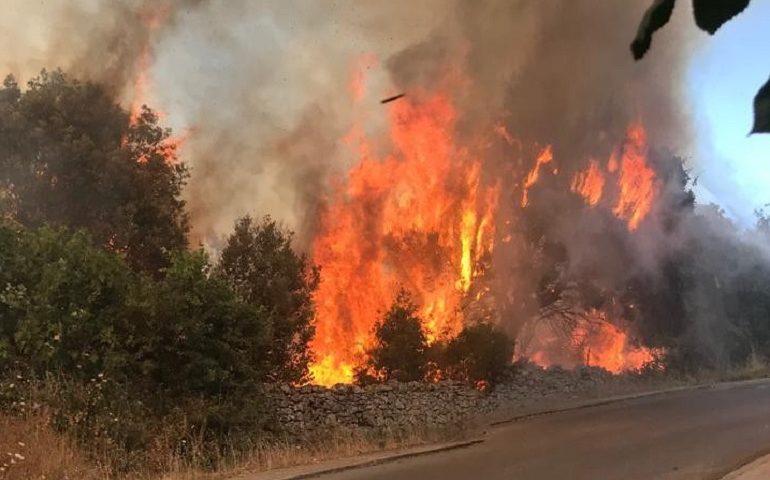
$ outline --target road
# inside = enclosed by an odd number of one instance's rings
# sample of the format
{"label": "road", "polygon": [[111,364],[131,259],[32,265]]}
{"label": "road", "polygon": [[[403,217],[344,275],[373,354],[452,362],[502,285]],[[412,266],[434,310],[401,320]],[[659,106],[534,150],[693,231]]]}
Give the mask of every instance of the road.
{"label": "road", "polygon": [[496,428],[489,432],[485,442],[468,448],[406,459],[371,467],[346,471],[322,477],[337,480],[420,480],[429,479],[452,480],[541,480],[546,479],[585,480],[717,479],[732,469],[764,452],[770,451],[770,380],[760,383],[716,386],[708,389],[691,390],[531,418]]}

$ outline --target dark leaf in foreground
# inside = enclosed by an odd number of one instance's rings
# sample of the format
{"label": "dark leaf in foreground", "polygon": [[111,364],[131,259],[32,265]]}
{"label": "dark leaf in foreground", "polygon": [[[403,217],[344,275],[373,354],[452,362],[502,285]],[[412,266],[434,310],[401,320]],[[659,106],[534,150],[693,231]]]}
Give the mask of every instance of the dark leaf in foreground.
{"label": "dark leaf in foreground", "polygon": [[748,5],[751,0],[693,0],[693,6],[695,21],[698,27],[712,35],[726,22],[743,11]]}
{"label": "dark leaf in foreground", "polygon": [[654,0],[653,4],[649,7],[640,23],[636,36],[631,45],[631,50],[636,61],[641,59],[649,49],[651,44],[653,33],[662,27],[669,21],[675,5],[675,0]]}
{"label": "dark leaf in foreground", "polygon": [[754,99],[754,124],[751,133],[770,133],[770,78],[760,89]]}

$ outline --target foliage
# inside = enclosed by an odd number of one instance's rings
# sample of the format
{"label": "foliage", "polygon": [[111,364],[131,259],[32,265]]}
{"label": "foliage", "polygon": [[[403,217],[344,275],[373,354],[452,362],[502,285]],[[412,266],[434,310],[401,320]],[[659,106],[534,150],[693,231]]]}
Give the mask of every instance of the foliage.
{"label": "foliage", "polygon": [[513,359],[513,342],[502,330],[495,326],[487,323],[480,323],[475,325],[467,326],[454,338],[448,342],[443,358],[444,360],[443,369],[449,377],[468,382],[477,386],[481,382],[492,385],[503,379]]}
{"label": "foliage", "polygon": [[[0,224],[0,385],[14,385],[21,395],[21,378],[31,385],[45,385],[34,392],[33,401],[49,406],[60,428],[73,432],[82,442],[107,442],[104,447],[144,455],[156,437],[161,424],[169,442],[178,442],[198,434],[215,450],[235,434],[260,428],[262,419],[260,385],[265,380],[265,355],[271,324],[268,312],[240,300],[223,279],[211,275],[207,257],[201,252],[178,252],[169,261],[169,266],[158,279],[133,271],[118,254],[94,247],[85,233],[49,228],[27,230],[17,225]],[[21,404],[22,399],[0,390],[0,402],[5,407]],[[178,419],[170,425],[164,423],[167,418]]]}
{"label": "foliage", "polygon": [[417,309],[406,292],[402,289],[397,295],[392,305],[381,320],[374,326],[374,346],[368,350],[368,360],[357,372],[357,378],[363,383],[371,376],[382,381],[396,380],[401,381],[412,381],[421,380],[424,376],[427,363],[427,340],[421,325],[421,320],[417,314]]}
{"label": "foliage", "polygon": [[[749,4],[751,0],[693,0],[693,11],[695,22],[698,27],[713,35],[725,23],[745,10]],[[637,34],[631,45],[632,56],[639,61],[649,49],[652,41],[653,34],[669,22],[676,0],[655,0],[645,13],[638,28]],[[750,133],[770,133],[770,78],[759,90],[754,99],[754,123]]]}
{"label": "foliage", "polygon": [[157,115],[145,108],[135,123],[129,122],[129,115],[115,103],[102,86],[71,80],[60,71],[44,72],[29,82],[26,90],[22,91],[11,76],[5,78],[0,94],[0,217],[12,218],[25,225],[34,227],[49,224],[87,230],[96,243],[124,253],[130,265],[155,273],[166,264],[167,257],[164,252],[185,247],[188,221],[183,202],[179,197],[187,175],[186,167],[177,161],[169,130],[159,127]]}
{"label": "foliage", "polygon": [[22,361],[39,374],[49,371],[65,371],[72,376],[86,380],[120,364],[123,339],[117,335],[118,326],[125,318],[125,307],[132,289],[133,275],[122,260],[114,254],[93,248],[84,233],[70,234],[64,231],[42,228],[35,232],[29,232],[17,227],[0,227],[0,242],[2,249],[0,260],[0,310],[2,314],[2,361]]}
{"label": "foliage", "polygon": [[292,248],[293,233],[283,228],[274,220],[268,216],[258,222],[247,215],[237,221],[218,262],[216,271],[243,300],[270,313],[272,320],[272,338],[266,353],[270,380],[294,383],[308,382],[308,366],[311,356],[308,344],[314,334],[314,313],[313,294],[319,282],[319,269],[311,264],[305,256],[297,254]]}
{"label": "foliage", "polygon": [[269,317],[264,311],[240,301],[223,280],[209,274],[210,269],[206,255],[201,251],[176,253],[162,280],[150,282],[149,289],[140,299],[149,299],[148,326],[133,322],[129,338],[142,338],[142,330],[149,329],[154,334],[135,346],[141,366],[140,373],[146,375],[171,398],[201,395],[209,396],[236,395],[253,390],[255,384],[263,380],[264,356],[269,335]]}

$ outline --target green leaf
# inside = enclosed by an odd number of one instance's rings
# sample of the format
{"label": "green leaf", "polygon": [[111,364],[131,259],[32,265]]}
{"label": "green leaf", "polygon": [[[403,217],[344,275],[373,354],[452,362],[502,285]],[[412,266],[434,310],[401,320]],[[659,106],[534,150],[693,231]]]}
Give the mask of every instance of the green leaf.
{"label": "green leaf", "polygon": [[647,10],[638,28],[637,34],[630,47],[635,60],[641,59],[646,53],[649,50],[654,32],[663,27],[669,21],[675,5],[675,0],[654,0],[653,4]]}
{"label": "green leaf", "polygon": [[754,100],[754,124],[750,134],[757,133],[770,133],[770,77],[767,82],[760,88]]}
{"label": "green leaf", "polygon": [[712,35],[726,22],[743,11],[748,5],[751,0],[693,0],[693,8],[695,20],[698,27]]}

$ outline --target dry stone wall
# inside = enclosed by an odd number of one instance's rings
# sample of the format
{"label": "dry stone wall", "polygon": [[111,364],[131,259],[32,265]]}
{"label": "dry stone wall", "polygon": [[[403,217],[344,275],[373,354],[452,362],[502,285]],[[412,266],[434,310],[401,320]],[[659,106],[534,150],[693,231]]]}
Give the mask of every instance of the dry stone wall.
{"label": "dry stone wall", "polygon": [[429,425],[438,426],[457,425],[489,409],[490,404],[488,396],[463,384],[451,382],[429,383],[411,382],[407,383],[392,383],[362,387],[354,385],[339,385],[329,388],[314,386],[305,386],[298,388],[284,387],[273,387],[268,392],[268,403],[277,423],[285,432],[297,434],[309,432],[320,428],[339,427],[372,429],[381,428],[405,428]]}
{"label": "dry stone wall", "polygon": [[422,382],[392,383],[364,387],[340,384],[330,388],[315,386],[292,387],[271,385],[267,390],[267,405],[277,429],[292,435],[301,435],[336,427],[367,429],[456,426],[475,418],[498,412],[534,405],[550,400],[596,395],[605,392],[638,386],[647,381],[635,376],[616,376],[598,368],[586,367],[574,370],[566,370],[558,368],[544,369],[527,364],[512,369],[509,377],[492,391],[484,393],[458,382],[426,383]]}

